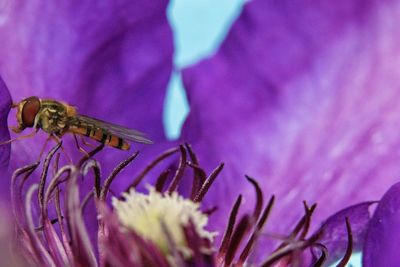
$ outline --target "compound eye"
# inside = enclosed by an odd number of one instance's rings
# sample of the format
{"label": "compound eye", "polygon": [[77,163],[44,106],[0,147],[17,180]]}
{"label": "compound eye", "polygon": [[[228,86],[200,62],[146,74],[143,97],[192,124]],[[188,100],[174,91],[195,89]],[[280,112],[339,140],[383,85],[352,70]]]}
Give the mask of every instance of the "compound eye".
{"label": "compound eye", "polygon": [[22,109],[22,122],[25,127],[32,127],[34,124],[34,120],[40,109],[40,102],[39,98],[35,97],[30,97],[24,100],[25,101],[26,101]]}

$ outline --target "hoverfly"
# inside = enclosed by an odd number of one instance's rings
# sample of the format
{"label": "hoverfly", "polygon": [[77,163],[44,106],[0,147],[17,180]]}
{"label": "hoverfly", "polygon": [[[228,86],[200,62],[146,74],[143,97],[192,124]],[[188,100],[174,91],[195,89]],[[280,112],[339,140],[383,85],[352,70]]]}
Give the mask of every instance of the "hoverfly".
{"label": "hoverfly", "polygon": [[10,128],[16,133],[20,133],[27,128],[34,128],[34,132],[20,138],[13,139],[3,143],[9,143],[16,140],[32,136],[41,129],[55,139],[59,141],[62,136],[66,133],[71,133],[75,135],[85,136],[109,146],[123,150],[129,150],[130,146],[129,141],[147,144],[151,144],[153,142],[146,138],[144,134],[138,131],[79,114],[76,108],[66,103],[50,99],[41,99],[35,96],[31,96],[12,106],[17,109],[16,117],[17,117],[18,126]]}

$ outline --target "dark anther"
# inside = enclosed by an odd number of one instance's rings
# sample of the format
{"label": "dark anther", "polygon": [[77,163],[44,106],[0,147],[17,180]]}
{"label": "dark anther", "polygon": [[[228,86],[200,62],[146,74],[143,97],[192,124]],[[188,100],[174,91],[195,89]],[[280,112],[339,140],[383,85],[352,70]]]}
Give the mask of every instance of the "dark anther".
{"label": "dark anther", "polygon": [[18,187],[18,193],[17,195],[21,196],[22,194],[22,188],[24,184],[27,179],[36,169],[39,165],[40,163],[39,161],[32,164],[16,169],[13,174],[11,180],[12,188],[11,192],[12,198],[13,200],[15,194],[14,190],[16,186],[17,179],[20,175],[25,174],[24,178],[23,179]]}
{"label": "dark anther", "polygon": [[213,207],[203,211],[203,213],[207,215],[208,216],[212,215],[214,212],[218,210],[218,207],[217,206],[213,206]]}
{"label": "dark anther", "polygon": [[253,219],[254,223],[257,221],[260,215],[263,205],[263,194],[257,182],[253,179],[247,175],[245,175],[246,179],[252,184],[255,190],[256,194],[256,203],[253,214]]}
{"label": "dark anther", "polygon": [[186,164],[193,169],[194,174],[194,178],[190,196],[190,199],[194,199],[194,198],[201,187],[205,181],[207,176],[205,172],[201,167],[197,165],[193,162],[188,161]]}
{"label": "dark anther", "polygon": [[120,163],[111,173],[106,179],[103,184],[103,186],[100,192],[100,200],[105,200],[111,184],[112,182],[119,173],[126,167],[139,155],[139,151],[136,151],[129,157],[125,160]]}
{"label": "dark anther", "polygon": [[302,235],[308,231],[308,226],[306,226],[307,223],[307,219],[309,221],[311,216],[314,211],[316,207],[316,204],[314,204],[308,209],[306,204],[305,207],[306,211],[302,218],[301,218],[294,228],[284,242],[281,243],[278,247],[276,251],[286,246],[296,239],[297,236],[302,229],[306,229],[302,232],[301,236]]}
{"label": "dark anther", "polygon": [[231,266],[231,264],[234,258],[236,251],[239,247],[240,244],[248,230],[251,225],[251,220],[250,216],[246,215],[245,214],[239,222],[235,230],[232,235],[231,241],[225,256],[224,266]]}
{"label": "dark anther", "polygon": [[101,173],[99,163],[95,160],[91,159],[93,160],[87,160],[84,166],[83,167],[83,172],[85,176],[88,172],[88,169],[91,168],[93,169],[94,175],[94,190],[95,196],[97,199],[100,195],[101,187]]}
{"label": "dark anther", "polygon": [[322,267],[324,264],[328,256],[328,249],[324,245],[319,243],[315,243],[314,245],[313,243],[313,247],[316,247],[320,249],[321,253],[321,254],[318,259],[314,262],[312,266],[315,267]]}
{"label": "dark anther", "polygon": [[80,169],[82,165],[83,165],[85,161],[92,157],[103,149],[105,145],[103,144],[101,144],[87,154],[82,157],[77,166],[78,169]]}
{"label": "dark anther", "polygon": [[171,172],[171,170],[170,169],[166,169],[161,173],[156,181],[156,183],[155,188],[157,192],[162,192],[163,189],[166,181]]}
{"label": "dark anther", "polygon": [[187,156],[185,149],[183,145],[180,145],[179,147],[181,155],[178,167],[174,176],[171,181],[170,185],[167,190],[168,193],[171,193],[177,190],[178,185],[183,175],[185,169]]}
{"label": "dark anther", "polygon": [[179,151],[179,147],[175,147],[164,152],[160,155],[147,166],[145,168],[134,180],[126,189],[125,192],[127,192],[132,188],[136,187],[142,180],[148,172],[152,170],[155,166],[166,158],[170,156]]}
{"label": "dark anther", "polygon": [[347,234],[348,242],[345,254],[341,260],[337,265],[337,267],[345,267],[350,259],[351,255],[352,255],[353,245],[353,238],[351,226],[349,221],[348,217],[345,218]]}
{"label": "dark anther", "polygon": [[242,199],[242,195],[239,195],[235,202],[235,203],[230,213],[228,224],[225,230],[221,244],[218,254],[219,259],[220,258],[224,258],[229,244],[231,239],[231,237],[234,227],[236,220],[236,219]]}
{"label": "dark anther", "polygon": [[295,241],[282,248],[279,249],[272,253],[272,254],[260,265],[264,267],[271,266],[278,261],[296,251],[298,251],[307,247],[311,244],[311,242],[307,240],[305,241]]}
{"label": "dark anther", "polygon": [[304,225],[301,232],[299,236],[300,241],[301,240],[305,238],[308,232],[311,222],[311,218],[314,211],[316,207],[316,204],[313,204],[310,209],[305,201],[303,203],[305,212],[304,221]]}
{"label": "dark anther", "polygon": [[52,148],[46,157],[43,166],[43,168],[40,179],[38,191],[38,198],[41,210],[42,208],[43,210],[44,200],[44,192],[46,180],[50,163],[50,162],[54,155],[57,151],[62,145],[62,141],[60,141],[56,146]]}
{"label": "dark anther", "polygon": [[244,264],[256,242],[267,219],[268,218],[273,206],[275,200],[275,196],[273,195],[270,199],[267,205],[262,214],[260,219],[257,224],[248,242],[242,252],[239,258],[238,264],[239,266]]}
{"label": "dark anther", "polygon": [[219,174],[222,170],[224,166],[224,164],[222,163],[215,169],[213,171],[207,178],[198,192],[196,196],[193,200],[194,202],[198,202],[202,201],[202,200],[212,184],[215,180]]}
{"label": "dark anther", "polygon": [[191,146],[189,143],[185,143],[185,146],[189,153],[190,158],[193,163],[197,165],[199,165],[199,163],[198,159]]}

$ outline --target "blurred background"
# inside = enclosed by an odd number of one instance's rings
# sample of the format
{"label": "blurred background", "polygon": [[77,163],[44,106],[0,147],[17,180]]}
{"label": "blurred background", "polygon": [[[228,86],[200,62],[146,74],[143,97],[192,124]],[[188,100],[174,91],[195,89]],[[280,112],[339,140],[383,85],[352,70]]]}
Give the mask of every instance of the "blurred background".
{"label": "blurred background", "polygon": [[[164,107],[164,126],[168,138],[173,140],[179,137],[182,124],[189,111],[186,95],[181,81],[180,70],[212,55],[217,51],[221,43],[229,30],[232,23],[240,13],[246,0],[221,0],[217,1],[207,0],[188,1],[186,0],[175,0],[170,3],[168,10],[168,17],[174,32],[174,40],[176,51],[174,58],[175,70],[170,80]],[[361,266],[361,257],[360,253],[354,253],[348,265],[356,267]]]}

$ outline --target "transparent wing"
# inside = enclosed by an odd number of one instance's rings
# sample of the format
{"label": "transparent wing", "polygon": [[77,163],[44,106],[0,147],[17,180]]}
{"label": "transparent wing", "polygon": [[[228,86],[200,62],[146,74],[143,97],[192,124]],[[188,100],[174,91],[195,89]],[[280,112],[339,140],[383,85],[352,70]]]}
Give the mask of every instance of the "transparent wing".
{"label": "transparent wing", "polygon": [[145,136],[145,134],[139,131],[131,129],[111,123],[107,122],[97,119],[92,118],[82,115],[77,115],[76,119],[77,119],[82,122],[96,126],[96,127],[104,129],[117,136],[127,140],[146,144],[152,144],[153,142]]}

